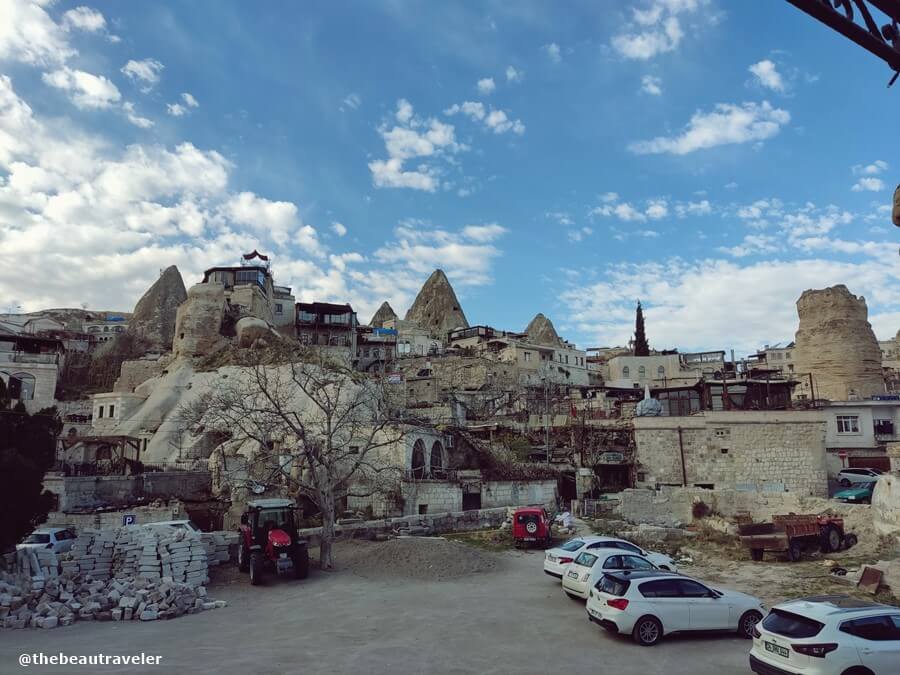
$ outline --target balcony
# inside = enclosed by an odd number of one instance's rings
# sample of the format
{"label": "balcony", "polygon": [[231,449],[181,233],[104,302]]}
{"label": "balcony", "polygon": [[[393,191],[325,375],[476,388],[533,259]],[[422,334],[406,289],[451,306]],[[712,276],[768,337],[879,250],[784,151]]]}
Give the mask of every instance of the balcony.
{"label": "balcony", "polygon": [[30,363],[57,364],[60,356],[56,353],[41,354],[21,352],[0,352],[0,363],[17,363],[26,364]]}

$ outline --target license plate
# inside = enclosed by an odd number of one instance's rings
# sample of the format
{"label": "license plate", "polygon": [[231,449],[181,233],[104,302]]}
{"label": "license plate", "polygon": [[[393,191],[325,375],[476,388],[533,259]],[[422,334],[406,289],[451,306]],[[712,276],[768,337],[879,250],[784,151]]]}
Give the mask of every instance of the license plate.
{"label": "license plate", "polygon": [[571,571],[570,570],[567,574],[568,577],[572,578],[577,580],[579,576],[577,572]]}
{"label": "license plate", "polygon": [[548,556],[548,560],[551,562],[556,562],[557,558],[555,556],[549,555]]}
{"label": "license plate", "polygon": [[602,616],[599,611],[596,610],[592,608],[588,608],[588,612],[593,616],[598,618],[602,618]]}
{"label": "license plate", "polygon": [[774,653],[784,658],[789,658],[789,651],[787,648],[768,642],[764,642],[765,650],[771,653]]}
{"label": "license plate", "polygon": [[280,558],[285,559],[288,557],[287,553],[280,553]]}

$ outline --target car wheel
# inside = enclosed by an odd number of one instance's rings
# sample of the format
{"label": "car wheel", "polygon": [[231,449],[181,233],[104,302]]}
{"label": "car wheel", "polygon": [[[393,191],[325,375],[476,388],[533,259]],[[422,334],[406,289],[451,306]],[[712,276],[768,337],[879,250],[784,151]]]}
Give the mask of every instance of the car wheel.
{"label": "car wheel", "polygon": [[851,667],[851,668],[842,672],[841,675],[874,675],[872,671],[867,668],[863,667]]}
{"label": "car wheel", "polygon": [[238,565],[239,571],[245,573],[249,571],[249,552],[243,544],[239,546],[238,553]]}
{"label": "car wheel", "polygon": [[840,481],[840,485],[845,488],[847,488],[851,487],[851,483],[849,479],[843,477]]}
{"label": "car wheel", "polygon": [[848,549],[854,546],[858,541],[857,535],[850,533],[852,534],[847,534],[844,538],[844,548]]}
{"label": "car wheel", "polygon": [[655,617],[649,616],[644,616],[635,623],[632,633],[633,640],[642,646],[651,646],[655,645],[661,640],[663,631],[661,623]]}
{"label": "car wheel", "polygon": [[802,548],[799,542],[794,541],[790,543],[788,551],[788,556],[791,562],[795,562],[799,561],[802,557]]}
{"label": "car wheel", "polygon": [[751,610],[744,613],[739,620],[738,631],[737,630],[739,636],[746,639],[751,639],[753,636],[753,631],[756,624],[762,619],[762,615],[758,611]]}
{"label": "car wheel", "polygon": [[250,585],[259,585],[262,581],[262,572],[263,560],[261,555],[257,553],[251,553],[249,561],[249,567]]}

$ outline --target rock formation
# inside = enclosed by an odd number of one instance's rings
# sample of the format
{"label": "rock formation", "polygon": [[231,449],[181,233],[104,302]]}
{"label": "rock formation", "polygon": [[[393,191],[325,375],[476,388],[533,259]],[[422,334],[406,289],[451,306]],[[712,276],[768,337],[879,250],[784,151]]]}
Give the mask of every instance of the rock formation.
{"label": "rock formation", "polygon": [[277,335],[267,322],[261,319],[254,317],[244,317],[237,321],[236,329],[238,345],[241,347],[250,347],[257,343],[258,340],[262,341],[275,339]]}
{"label": "rock formation", "polygon": [[449,331],[459,328],[468,328],[469,324],[461,308],[455,293],[443,270],[437,268],[426,281],[406,315],[404,319],[414,322],[423,328],[427,329],[432,337],[445,340]]}
{"label": "rock formation", "polygon": [[531,321],[525,330],[528,342],[536,344],[545,345],[556,346],[560,344],[561,340],[555,329],[551,320],[546,317],[541,313],[538,313]]}
{"label": "rock formation", "polygon": [[177,308],[188,298],[179,270],[174,265],[167,268],[137,302],[128,325],[128,332],[149,342],[154,349],[167,350],[171,347],[175,329]]}
{"label": "rock formation", "polygon": [[189,290],[186,301],[177,308],[173,349],[176,358],[205,355],[211,353],[222,340],[221,327],[225,312],[225,301],[224,286],[217,284],[200,284],[193,285]]}
{"label": "rock formation", "polygon": [[370,326],[380,328],[384,328],[384,322],[396,320],[398,317],[388,302],[384,301],[382,304],[373,316],[369,323]]}
{"label": "rock formation", "polygon": [[[831,400],[846,400],[851,397],[866,398],[884,391],[880,348],[867,317],[867,307],[864,298],[855,296],[842,284],[824,289],[804,291],[797,302],[799,328],[795,336],[794,371],[801,382],[800,393]],[[814,392],[809,392],[809,383],[803,381],[810,372],[813,377]]]}

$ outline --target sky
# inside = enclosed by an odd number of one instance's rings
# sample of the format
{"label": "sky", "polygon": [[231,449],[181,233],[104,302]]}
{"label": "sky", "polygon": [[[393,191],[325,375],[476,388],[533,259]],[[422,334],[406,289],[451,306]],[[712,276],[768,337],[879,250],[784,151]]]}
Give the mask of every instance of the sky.
{"label": "sky", "polygon": [[633,330],[635,303],[641,301],[652,348],[752,350],[791,339],[797,328],[796,301],[803,290],[841,283],[866,299],[878,339],[891,338],[900,328],[900,259],[889,207],[900,164],[900,87],[885,88],[891,74],[885,64],[782,0],[737,3],[711,0],[420,3],[402,1],[307,3],[200,0],[145,3],[0,0],[0,312],[72,307],[128,311],[164,268],[175,263],[190,287],[209,266],[232,264],[253,248],[271,255],[276,283],[292,286],[299,301],[350,302],[365,322],[385,299],[402,315],[434,267],[446,270],[470,323],[521,331],[538,311],[550,317],[561,334],[581,347],[625,345]]}

